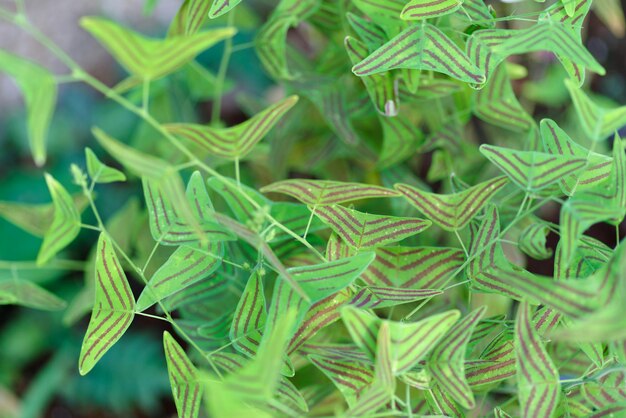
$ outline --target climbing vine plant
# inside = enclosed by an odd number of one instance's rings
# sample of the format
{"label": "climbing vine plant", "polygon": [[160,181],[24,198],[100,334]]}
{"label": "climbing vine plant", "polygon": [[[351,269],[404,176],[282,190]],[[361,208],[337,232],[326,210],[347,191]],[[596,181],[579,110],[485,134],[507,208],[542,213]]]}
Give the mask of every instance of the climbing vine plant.
{"label": "climbing vine plant", "polygon": [[[152,38],[104,17],[83,17],[79,25],[121,65],[127,77],[114,87],[97,80],[32,24],[21,1],[0,10],[0,17],[39,41],[68,68],[59,75],[20,57],[0,50],[0,70],[13,78],[23,92],[32,159],[41,170],[51,196],[49,205],[2,202],[1,215],[43,241],[35,263],[39,269],[74,269],[73,262],[62,257],[82,230],[97,231],[85,270],[85,287],[68,302],[21,276],[19,265],[2,260],[0,303],[45,310],[62,310],[69,325],[89,316],[76,369],[83,375],[91,371],[140,315],[163,323],[163,352],[179,417],[311,416],[382,417],[394,416],[599,417],[626,414],[626,245],[620,242],[619,226],[626,215],[626,155],[618,130],[626,124],[626,109],[596,99],[587,85],[606,71],[581,42],[591,13],[618,30],[622,10],[614,0],[523,1],[520,7],[484,0],[280,0],[269,9],[253,8],[252,1],[187,0],[182,3],[165,36]],[[84,160],[70,166],[75,185],[63,184],[46,172],[46,135],[54,114],[59,83],[82,82],[132,114],[151,141],[149,147],[112,134],[115,126],[95,125]],[[231,57],[252,47],[265,73],[276,83],[274,94],[241,101],[249,118],[230,126],[221,120]],[[161,108],[171,83],[182,81],[192,86],[211,85],[211,120],[198,116],[176,119]],[[520,86],[533,83],[539,90],[547,68],[559,75],[553,80],[569,98],[555,112],[542,110]],[[107,219],[101,216],[102,184],[126,182],[142,192]],[[596,239],[586,231],[598,223],[615,227],[616,241]],[[222,53],[216,73],[201,65],[198,55]],[[541,259],[553,275],[532,272],[528,265]],[[238,43],[237,32],[253,28],[253,42]],[[198,105],[200,99],[193,95],[184,99]]]}

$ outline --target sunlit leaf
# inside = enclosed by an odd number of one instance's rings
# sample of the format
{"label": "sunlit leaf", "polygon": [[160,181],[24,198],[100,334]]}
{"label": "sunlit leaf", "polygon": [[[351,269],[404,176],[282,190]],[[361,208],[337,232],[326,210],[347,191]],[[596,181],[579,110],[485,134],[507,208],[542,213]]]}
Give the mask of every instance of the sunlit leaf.
{"label": "sunlit leaf", "polygon": [[262,336],[262,328],[265,326],[267,314],[262,279],[256,269],[251,275],[237,306],[234,316],[229,335],[234,347],[243,354],[249,356],[256,352]]}
{"label": "sunlit leaf", "polygon": [[79,371],[82,376],[88,373],[108,350],[119,340],[130,325],[134,317],[135,301],[128,282],[117,257],[111,241],[105,234],[101,233],[98,243],[96,262],[95,302],[88,328],[84,338],[79,360]]}
{"label": "sunlit leaf", "polygon": [[382,187],[365,184],[320,180],[293,179],[276,182],[260,189],[264,193],[279,193],[289,195],[302,202],[311,206],[330,205],[368,198],[385,197],[393,197],[398,196],[398,192]]}
{"label": "sunlit leaf", "polygon": [[[222,15],[227,13],[231,10],[242,1],[240,0],[214,0],[211,5],[211,8],[209,12],[209,17],[212,19],[216,18]],[[204,3],[208,3],[209,1],[203,0]]]}
{"label": "sunlit leaf", "polygon": [[106,165],[100,161],[90,148],[86,148],[85,150],[88,173],[90,177],[97,183],[106,183],[122,181],[126,181],[126,176],[120,171]]}
{"label": "sunlit leaf", "polygon": [[406,5],[402,11],[400,18],[407,20],[417,20],[434,18],[451,13],[459,8],[463,2],[458,0],[441,0],[437,1],[423,0],[411,0]]}

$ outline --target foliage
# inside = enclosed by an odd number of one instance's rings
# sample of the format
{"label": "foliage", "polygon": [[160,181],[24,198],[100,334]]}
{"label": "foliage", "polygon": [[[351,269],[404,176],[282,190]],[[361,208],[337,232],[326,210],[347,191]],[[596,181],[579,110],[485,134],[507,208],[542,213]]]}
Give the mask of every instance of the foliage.
{"label": "foliage", "polygon": [[[154,413],[167,374],[172,392],[171,403],[180,417],[464,416],[585,417],[623,414],[626,409],[626,337],[623,300],[626,245],[619,237],[626,212],[626,157],[619,129],[626,126],[626,110],[590,94],[589,82],[609,73],[582,42],[588,16],[594,12],[618,36],[624,29],[622,13],[616,0],[522,1],[520,7],[482,0],[281,0],[269,11],[251,1],[184,0],[163,37],[150,37],[103,17],[83,17],[79,23],[117,62],[126,78],[111,88],[91,75],[33,25],[19,0],[15,9],[0,6],[0,18],[35,38],[67,67],[67,73],[55,74],[35,63],[0,50],[0,70],[14,79],[24,93],[28,143],[51,197],[48,203],[0,201],[0,217],[42,240],[35,261],[0,261],[0,304],[40,310],[84,334],[82,345],[64,343],[23,396],[25,416],[36,416],[55,397],[81,407],[94,390],[93,407],[104,399],[99,375],[115,369],[110,409],[126,417],[135,406]],[[103,95],[116,109],[112,117],[89,120],[88,146],[61,170],[54,169],[46,144],[63,112],[60,84],[80,81]],[[234,68],[238,54],[249,54],[243,78],[265,71],[270,80],[256,93],[240,87]],[[133,333],[133,325],[148,320],[163,339],[162,365],[154,358],[155,338]],[[0,377],[10,382],[27,361],[52,347],[33,339],[31,351]],[[224,97],[236,98],[246,120],[224,120]],[[20,325],[0,341],[13,341],[7,352],[17,356],[24,321],[16,317]],[[561,90],[542,92],[535,80],[546,73]],[[587,230],[598,225],[615,229],[617,238],[595,237]],[[66,372],[68,355],[85,381]],[[131,373],[138,390],[113,390],[129,386],[123,373]],[[210,121],[199,109],[206,99],[212,104]],[[46,379],[67,385],[43,390]],[[75,271],[84,272],[84,281],[77,285]],[[157,2],[145,2],[146,14]],[[205,64],[216,55],[219,65]]]}

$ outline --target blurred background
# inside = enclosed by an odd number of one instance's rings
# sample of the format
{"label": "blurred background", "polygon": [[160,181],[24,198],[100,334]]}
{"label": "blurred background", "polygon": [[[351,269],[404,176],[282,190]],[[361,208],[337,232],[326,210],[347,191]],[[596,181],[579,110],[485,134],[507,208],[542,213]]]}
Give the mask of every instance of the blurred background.
{"label": "blurred background", "polygon": [[[53,314],[15,307],[0,306],[0,418],[29,417],[160,417],[175,416],[161,344],[163,324],[138,317],[129,331],[89,375],[79,378],[76,363],[87,319],[62,312]],[[78,26],[79,17],[87,15],[106,16],[146,34],[162,37],[182,0],[25,0],[26,10],[33,23],[91,73],[111,87],[124,78],[124,73],[98,43]],[[84,167],[84,146],[92,147],[101,155],[90,134],[92,125],[106,126],[111,135],[137,142],[150,142],[150,136],[129,113],[82,85],[68,83],[61,86],[58,105],[47,141],[49,156],[45,168],[74,194],[79,191],[72,183],[69,167],[73,162]],[[11,79],[0,73],[0,214],[3,202],[44,203],[50,200],[41,169],[33,165],[26,137],[25,113],[21,94]],[[619,13],[600,16],[592,12],[585,25],[587,47],[607,70],[606,77],[593,79],[591,88],[614,104],[626,104],[626,47],[623,18]],[[19,275],[41,284],[66,300],[72,300],[83,286],[84,278],[79,265],[74,273],[43,272],[27,268],[28,262],[36,258],[42,240],[19,229],[0,217],[0,277],[18,273],[10,268],[10,261],[20,265]],[[229,67],[222,116],[225,123],[229,125],[243,120],[255,98],[272,96],[276,88],[266,76],[252,48],[239,49],[233,56]],[[208,79],[192,81],[174,76],[154,85],[154,110],[161,120],[209,120],[214,87]],[[561,67],[548,64],[554,57],[535,58],[534,71],[517,86],[524,99],[536,103],[534,111],[537,117],[567,104],[569,97],[563,85]],[[59,74],[65,74],[66,68],[37,43],[11,25],[0,20],[0,48],[32,59]],[[259,25],[271,11],[274,1],[244,1],[245,7],[238,8],[236,25],[241,29],[233,43],[244,45],[251,42]],[[99,208],[107,219],[127,202],[130,197],[142,193],[135,183],[106,185],[98,192],[107,198],[98,200]],[[86,230],[64,254],[66,259],[85,260],[97,236]],[[213,74],[217,72],[221,56],[221,45],[202,54],[197,60]],[[542,7],[531,0],[506,6],[517,14]],[[613,229],[593,233],[614,241]],[[0,0],[0,7],[14,10],[13,0]],[[297,27],[290,35],[297,45]],[[211,25],[224,25],[226,21],[217,19]],[[82,221],[93,223],[86,213]],[[543,266],[533,266],[540,273]]]}

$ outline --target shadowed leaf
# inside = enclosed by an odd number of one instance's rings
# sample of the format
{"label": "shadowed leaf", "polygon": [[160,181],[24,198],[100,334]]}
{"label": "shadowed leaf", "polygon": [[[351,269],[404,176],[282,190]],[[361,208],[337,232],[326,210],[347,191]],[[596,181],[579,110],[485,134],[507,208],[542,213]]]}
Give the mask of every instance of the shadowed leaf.
{"label": "shadowed leaf", "polygon": [[198,381],[197,370],[188,358],[182,348],[166,330],[163,335],[163,340],[170,383],[179,418],[197,418],[200,410],[201,394],[201,383]]}

